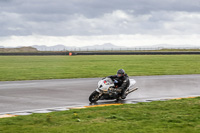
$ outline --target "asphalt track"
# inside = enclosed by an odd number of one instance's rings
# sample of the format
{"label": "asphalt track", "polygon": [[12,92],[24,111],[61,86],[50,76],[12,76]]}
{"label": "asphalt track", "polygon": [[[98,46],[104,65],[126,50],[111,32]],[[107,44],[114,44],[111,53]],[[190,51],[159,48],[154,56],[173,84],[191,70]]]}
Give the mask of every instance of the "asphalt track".
{"label": "asphalt track", "polygon": [[[86,79],[65,79],[43,80],[19,81],[8,81],[0,82],[0,114],[25,110],[31,110],[48,108],[63,107],[72,107],[85,106],[90,105],[88,98],[91,93],[96,89],[97,83],[101,78],[88,78]],[[166,75],[164,76],[138,76],[130,77],[137,81],[136,85],[139,89],[127,96],[126,100],[118,101],[124,103],[136,103],[142,101],[148,101],[162,99],[182,97],[196,96],[200,96],[200,75]],[[96,104],[114,103],[117,101],[111,100],[107,101],[97,101],[99,102]]]}

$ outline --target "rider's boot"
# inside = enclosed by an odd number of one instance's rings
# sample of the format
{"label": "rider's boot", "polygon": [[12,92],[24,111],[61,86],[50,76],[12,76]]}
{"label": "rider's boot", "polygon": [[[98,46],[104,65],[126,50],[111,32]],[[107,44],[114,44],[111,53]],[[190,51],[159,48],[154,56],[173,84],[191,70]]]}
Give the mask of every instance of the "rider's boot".
{"label": "rider's boot", "polygon": [[124,99],[125,99],[127,95],[126,95],[125,91],[126,90],[122,91],[122,95],[121,98]]}
{"label": "rider's boot", "polygon": [[123,94],[121,98],[124,99],[126,98],[126,94]]}

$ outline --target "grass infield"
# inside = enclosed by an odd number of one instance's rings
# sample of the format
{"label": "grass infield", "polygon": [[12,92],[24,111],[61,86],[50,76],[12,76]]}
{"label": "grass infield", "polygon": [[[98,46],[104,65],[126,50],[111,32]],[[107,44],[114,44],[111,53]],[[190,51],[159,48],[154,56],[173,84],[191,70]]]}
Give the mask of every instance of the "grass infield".
{"label": "grass infield", "polygon": [[113,132],[118,133],[199,133],[200,129],[200,97],[196,97],[198,98],[175,100],[163,101],[158,101],[147,103],[127,104],[116,106],[98,107],[82,109],[74,109],[67,111],[58,112],[54,112],[46,114],[34,114],[27,116],[20,116],[9,118],[4,118],[0,119],[0,132],[5,133],[57,133],[75,133],[79,132],[96,133],[109,133]]}
{"label": "grass infield", "polygon": [[51,79],[79,78],[105,77],[106,76],[115,74],[117,70],[123,68],[127,72],[129,76],[154,75],[170,75],[193,74],[200,74],[200,55],[99,55],[93,56],[0,56],[0,81],[30,80]]}

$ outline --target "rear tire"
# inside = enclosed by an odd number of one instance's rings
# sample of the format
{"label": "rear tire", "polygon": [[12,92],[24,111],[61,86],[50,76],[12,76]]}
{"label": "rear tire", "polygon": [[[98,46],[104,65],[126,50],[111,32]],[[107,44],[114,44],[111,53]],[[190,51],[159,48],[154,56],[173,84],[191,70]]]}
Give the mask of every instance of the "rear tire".
{"label": "rear tire", "polygon": [[89,100],[91,103],[95,102],[99,100],[99,92],[95,91],[90,95]]}

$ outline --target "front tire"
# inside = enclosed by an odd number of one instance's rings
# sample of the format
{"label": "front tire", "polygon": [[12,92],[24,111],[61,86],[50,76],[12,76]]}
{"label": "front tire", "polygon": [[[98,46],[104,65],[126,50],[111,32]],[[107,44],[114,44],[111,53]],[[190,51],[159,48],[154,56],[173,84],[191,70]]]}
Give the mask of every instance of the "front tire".
{"label": "front tire", "polygon": [[99,92],[95,91],[90,95],[89,100],[91,103],[95,102],[99,100]]}

